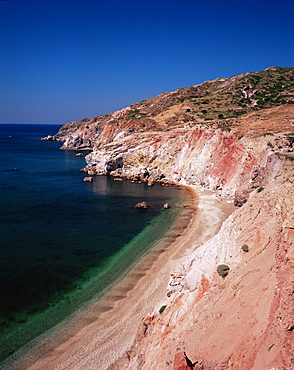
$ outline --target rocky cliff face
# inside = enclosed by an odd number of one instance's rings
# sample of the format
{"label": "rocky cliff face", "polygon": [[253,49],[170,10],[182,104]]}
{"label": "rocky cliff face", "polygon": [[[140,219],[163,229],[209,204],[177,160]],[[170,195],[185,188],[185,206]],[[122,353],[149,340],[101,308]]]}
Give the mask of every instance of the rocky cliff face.
{"label": "rocky cliff face", "polygon": [[[196,129],[178,128],[165,132],[152,132],[136,133],[94,149],[86,158],[88,164],[86,170],[90,175],[97,174],[108,174],[150,182],[159,180],[184,184],[196,184],[212,190],[216,190],[218,194],[234,198],[236,204],[240,205],[245,202],[250,191],[255,188],[267,185],[276,175],[280,171],[284,158],[277,146],[286,139],[286,134],[261,135],[255,136],[250,134],[240,137],[233,132],[202,128]],[[291,153],[292,148],[285,142],[283,148]]]}
{"label": "rocky cliff face", "polygon": [[[74,122],[64,126],[54,138],[63,142],[64,149],[82,149],[91,147],[92,151],[86,158],[86,171],[89,175],[106,174],[152,183],[158,181],[197,185],[214,191],[216,195],[232,199],[240,207],[226,220],[218,234],[206,243],[192,250],[179,264],[179,269],[170,278],[181,287],[174,292],[167,291],[170,300],[163,313],[157,310],[143,321],[133,348],[114,368],[135,369],[254,369],[294,369],[294,244],[294,215],[293,211],[294,191],[294,158],[293,153],[294,133],[294,68],[273,68],[261,72],[236,76],[229,79],[219,79],[161,95],[153,99],[138,103],[109,115]],[[231,268],[228,277],[222,278],[216,272],[215,265],[225,263]],[[248,246],[248,253],[242,249],[243,244]]]}
{"label": "rocky cliff face", "polygon": [[105,116],[89,118],[64,125],[54,138],[63,142],[63,149],[94,149],[86,158],[87,164],[86,171],[90,174],[108,174],[152,182],[160,180],[186,184],[199,184],[209,189],[216,190],[222,195],[235,197],[236,204],[243,204],[252,188],[267,184],[279,170],[281,155],[292,153],[292,141],[287,140],[287,135],[292,133],[294,118],[294,68],[283,68],[273,67],[264,71],[244,74],[225,79],[220,79],[162,94],[152,99],[138,103]]}
{"label": "rocky cliff face", "polygon": [[[117,368],[130,369],[172,369],[176,370],[203,369],[254,369],[258,370],[273,369],[294,369],[293,349],[294,344],[293,331],[294,307],[293,303],[294,259],[293,249],[294,235],[294,215],[293,210],[294,188],[293,167],[286,166],[282,169],[289,173],[277,177],[275,181],[259,192],[255,189],[250,195],[248,201],[243,207],[235,211],[224,223],[219,233],[213,238],[193,251],[179,262],[178,269],[171,275],[171,283],[181,276],[181,289],[171,294],[164,312],[160,313],[160,304],[152,314],[144,319],[133,347],[128,353],[128,357],[121,360]],[[223,278],[216,273],[216,266],[224,262],[231,268],[227,277]],[[243,244],[248,246],[248,253],[242,249]],[[188,358],[195,366],[191,367]]]}

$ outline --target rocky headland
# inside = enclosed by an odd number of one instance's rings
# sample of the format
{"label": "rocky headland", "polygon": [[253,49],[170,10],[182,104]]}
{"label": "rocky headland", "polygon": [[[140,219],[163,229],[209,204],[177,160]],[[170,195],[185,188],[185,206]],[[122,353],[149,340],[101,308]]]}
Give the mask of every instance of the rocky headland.
{"label": "rocky headland", "polygon": [[[88,118],[64,125],[56,135],[47,139],[62,141],[63,149],[92,151],[85,157],[87,165],[83,170],[90,176],[105,174],[136,181],[171,183],[191,186],[212,191],[214,197],[234,202],[237,208],[225,221],[213,237],[194,244],[180,256],[171,274],[164,300],[156,305],[153,312],[142,320],[135,341],[124,356],[111,365],[110,369],[171,369],[178,370],[201,369],[230,369],[239,370],[294,369],[294,187],[294,68],[272,67],[260,72],[240,74],[227,79],[222,78],[166,93],[104,116]],[[220,276],[216,270],[221,263],[229,267],[228,276]],[[198,206],[201,213],[201,196]],[[210,228],[208,219],[205,227]]]}

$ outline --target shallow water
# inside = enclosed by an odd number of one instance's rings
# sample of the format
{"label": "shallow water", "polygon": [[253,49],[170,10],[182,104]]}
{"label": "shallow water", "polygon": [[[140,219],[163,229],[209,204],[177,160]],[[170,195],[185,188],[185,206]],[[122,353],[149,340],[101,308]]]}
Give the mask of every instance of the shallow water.
{"label": "shallow water", "polygon": [[[85,307],[91,300],[99,298],[106,289],[127,273],[168,231],[183,209],[179,205],[188,198],[187,192],[174,187],[163,187],[159,185],[150,188],[145,184],[132,184],[127,181],[114,181],[111,177],[103,176],[95,177],[93,183],[84,183],[82,180],[85,175],[78,170],[85,165],[84,157],[75,157],[76,152],[58,150],[60,143],[40,141],[39,137],[56,133],[58,127],[47,125],[0,125],[0,253],[0,362],[32,340]],[[135,203],[145,200],[151,207],[147,210],[139,210],[134,208]],[[168,201],[173,207],[163,211],[162,205]]]}

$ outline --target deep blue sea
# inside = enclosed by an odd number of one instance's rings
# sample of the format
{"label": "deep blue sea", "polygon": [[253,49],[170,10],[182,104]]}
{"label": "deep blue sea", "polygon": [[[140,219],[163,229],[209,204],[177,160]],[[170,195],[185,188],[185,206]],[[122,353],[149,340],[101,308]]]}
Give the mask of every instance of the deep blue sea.
{"label": "deep blue sea", "polygon": [[[85,157],[76,157],[76,152],[59,150],[61,143],[39,140],[49,134],[55,134],[60,126],[54,125],[11,125],[0,124],[0,362],[12,355],[36,338],[69,317],[90,300],[101,295],[104,290],[120,278],[165,235],[181,212],[180,204],[188,198],[186,190],[179,191],[177,187],[163,187],[159,185],[149,187],[145,184],[133,184],[128,181],[115,181],[110,176],[96,176],[93,183],[83,183],[84,173],[79,170],[85,166]],[[134,208],[135,203],[145,201],[151,206],[147,211]],[[173,206],[167,210],[163,210],[162,206],[167,201]]]}

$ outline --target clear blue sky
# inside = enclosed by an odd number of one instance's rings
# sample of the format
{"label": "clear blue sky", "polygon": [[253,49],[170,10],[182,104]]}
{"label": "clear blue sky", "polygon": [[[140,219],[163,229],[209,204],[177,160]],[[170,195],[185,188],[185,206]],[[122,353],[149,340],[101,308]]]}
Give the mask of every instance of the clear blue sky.
{"label": "clear blue sky", "polygon": [[196,0],[161,1],[129,0],[35,0],[0,0],[0,123],[65,123],[77,119],[109,113],[138,101],[156,96],[162,92],[196,84],[219,77],[229,77],[238,73],[258,71],[274,65],[285,67],[294,65],[294,0],[248,0],[244,1]]}

